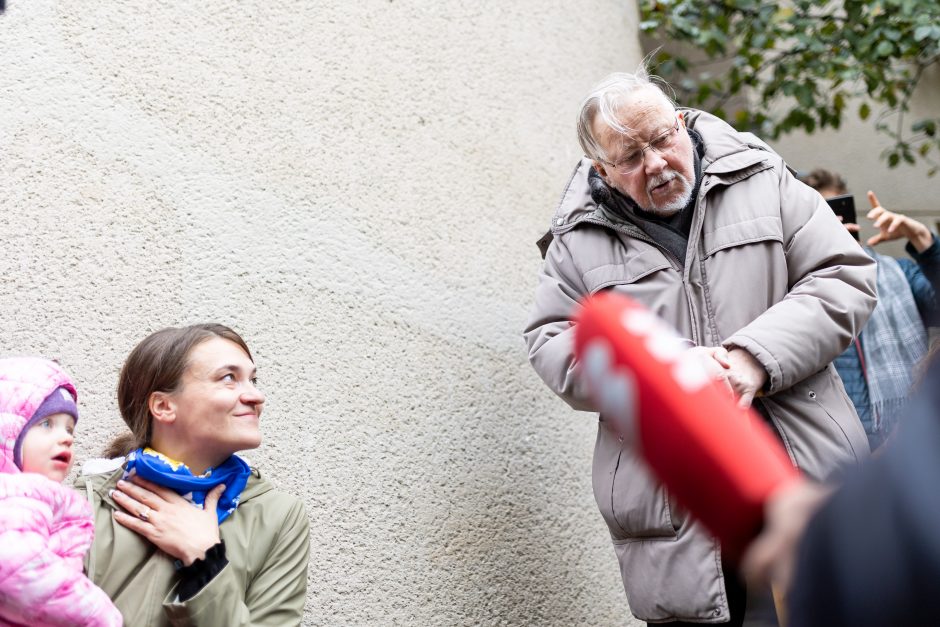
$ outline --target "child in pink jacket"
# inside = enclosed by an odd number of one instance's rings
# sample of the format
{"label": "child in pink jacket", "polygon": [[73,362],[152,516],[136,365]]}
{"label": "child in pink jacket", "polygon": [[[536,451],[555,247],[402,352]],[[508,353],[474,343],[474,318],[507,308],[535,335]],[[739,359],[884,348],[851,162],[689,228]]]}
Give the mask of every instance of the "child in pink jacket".
{"label": "child in pink jacket", "polygon": [[65,373],[53,362],[36,358],[0,359],[0,625],[58,626],[75,625],[102,626],[122,625],[122,616],[106,595],[82,573],[82,559],[92,542],[94,529],[89,504],[79,493],[62,485],[72,465],[73,430],[78,417],[75,388]]}

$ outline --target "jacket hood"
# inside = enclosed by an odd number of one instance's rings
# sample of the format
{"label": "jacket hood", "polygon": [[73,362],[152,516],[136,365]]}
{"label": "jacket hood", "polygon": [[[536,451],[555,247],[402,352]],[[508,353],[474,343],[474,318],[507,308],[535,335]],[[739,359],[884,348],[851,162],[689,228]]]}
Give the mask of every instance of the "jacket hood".
{"label": "jacket hood", "polygon": [[[687,127],[699,133],[705,145],[705,153],[702,159],[702,176],[713,175],[734,180],[736,172],[745,177],[752,166],[765,160],[772,151],[768,145],[751,133],[739,132],[722,120],[708,113],[693,109],[680,108]],[[584,218],[591,217],[604,218],[596,213],[597,205],[592,197],[589,175],[593,162],[585,155],[576,167],[561,198],[552,222],[551,233],[566,231]]]}
{"label": "jacket hood", "polygon": [[[752,133],[738,131],[719,118],[703,111],[692,109],[679,109],[689,129],[697,131],[703,138],[705,143],[705,154],[703,158],[703,174],[723,174],[750,167],[768,156],[760,152],[773,153],[772,149],[762,140]],[[762,151],[755,153],[754,150]]]}
{"label": "jacket hood", "polygon": [[257,497],[274,489],[273,485],[263,478],[260,471],[256,468],[252,467],[252,473],[247,484],[240,497],[240,503]]}
{"label": "jacket hood", "polygon": [[45,359],[32,357],[0,359],[0,473],[17,473],[21,472],[15,461],[15,449],[20,435],[31,417],[47,397],[59,387],[64,387],[77,401],[77,395],[74,385],[66,373],[55,363]]}

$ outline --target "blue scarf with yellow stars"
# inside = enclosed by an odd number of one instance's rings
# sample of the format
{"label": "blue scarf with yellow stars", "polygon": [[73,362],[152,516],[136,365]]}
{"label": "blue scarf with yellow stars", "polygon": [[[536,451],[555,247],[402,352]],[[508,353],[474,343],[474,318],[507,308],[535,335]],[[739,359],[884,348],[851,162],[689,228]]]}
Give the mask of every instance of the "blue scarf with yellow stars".
{"label": "blue scarf with yellow stars", "polygon": [[202,509],[208,492],[213,488],[221,484],[226,486],[217,506],[218,523],[220,524],[235,511],[239,503],[239,497],[246,485],[251,471],[249,465],[240,457],[233,455],[217,467],[209,468],[203,475],[195,476],[186,465],[149,448],[139,448],[127,455],[123,479],[127,480],[135,475],[176,492],[195,506]]}

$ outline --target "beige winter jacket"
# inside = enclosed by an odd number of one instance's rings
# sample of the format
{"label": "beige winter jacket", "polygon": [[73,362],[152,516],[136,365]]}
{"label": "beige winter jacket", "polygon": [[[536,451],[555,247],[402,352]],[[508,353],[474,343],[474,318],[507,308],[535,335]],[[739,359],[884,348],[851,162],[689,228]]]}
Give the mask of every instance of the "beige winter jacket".
{"label": "beige winter jacket", "polygon": [[[684,267],[633,224],[622,221],[592,200],[588,184],[589,159],[581,161],[566,189],[552,225],[552,233],[525,336],[533,366],[550,388],[576,409],[594,410],[574,369],[571,316],[580,298],[607,288],[621,292],[645,304],[698,345],[740,347],[754,355],[769,374],[764,398],[759,399],[795,464],[811,477],[820,478],[869,454],[865,434],[831,362],[863,327],[875,303],[875,267],[816,192],[793,178],[780,157],[752,135],[739,133],[712,115],[684,109],[685,120],[704,140],[703,172]],[[593,466],[594,495],[611,533],[630,607],[636,617],[647,621],[688,620],[719,623],[729,619],[718,545],[680,510],[600,416]]]}
{"label": "beige winter jacket", "polygon": [[111,514],[117,507],[109,495],[124,472],[120,469],[112,474],[81,476],[76,485],[91,501],[95,518],[95,540],[85,559],[87,576],[108,594],[123,615],[126,625],[143,627],[172,625],[229,627],[251,625],[281,627],[300,624],[305,600],[309,541],[308,534],[309,524],[303,504],[297,497],[275,490],[254,468],[242,495],[239,508],[219,526],[229,564],[192,598],[182,603],[175,600],[177,578],[174,560],[139,535],[114,522]]}

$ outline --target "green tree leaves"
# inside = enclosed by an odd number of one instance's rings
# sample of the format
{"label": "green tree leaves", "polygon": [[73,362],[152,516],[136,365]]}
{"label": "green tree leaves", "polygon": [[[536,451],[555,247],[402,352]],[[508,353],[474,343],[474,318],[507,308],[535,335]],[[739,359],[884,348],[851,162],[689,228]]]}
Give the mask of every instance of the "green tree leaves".
{"label": "green tree leaves", "polygon": [[940,116],[910,121],[910,101],[926,70],[940,61],[940,4],[935,0],[838,0],[826,3],[796,0],[783,3],[755,0],[641,0],[642,30],[649,35],[687,44],[701,52],[695,60],[660,50],[654,57],[652,70],[676,85],[681,103],[707,108],[739,125],[773,138],[798,129],[811,133],[820,128],[839,128],[844,116],[852,113],[847,103],[854,98],[863,100],[856,113],[863,120],[872,119],[876,129],[892,138],[894,144],[882,154],[890,166],[924,160],[931,166],[930,176],[940,168]]}

